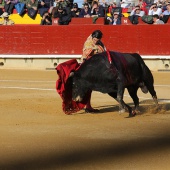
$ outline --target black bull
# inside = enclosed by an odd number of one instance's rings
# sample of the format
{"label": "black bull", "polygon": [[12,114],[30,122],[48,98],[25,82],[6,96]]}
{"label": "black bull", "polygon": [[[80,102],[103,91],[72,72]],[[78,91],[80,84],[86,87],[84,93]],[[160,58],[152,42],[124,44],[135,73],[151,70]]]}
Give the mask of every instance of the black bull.
{"label": "black bull", "polygon": [[[144,62],[140,55],[136,53],[132,54],[128,53],[119,53],[111,51],[109,53],[105,52],[95,55],[89,59],[84,62],[78,70],[73,73],[75,74],[71,76],[70,79],[72,83],[72,99],[75,101],[80,102],[89,91],[98,91],[103,93],[107,93],[118,101],[120,110],[127,109],[129,112],[129,116],[133,116],[136,114],[134,110],[123,101],[123,97],[125,88],[127,89],[134,102],[136,110],[139,105],[139,99],[137,95],[137,91],[141,84],[145,85],[153,98],[157,106],[158,105],[156,93],[154,89],[154,80],[151,72]],[[109,54],[112,62],[110,63],[108,58],[108,54]]]}

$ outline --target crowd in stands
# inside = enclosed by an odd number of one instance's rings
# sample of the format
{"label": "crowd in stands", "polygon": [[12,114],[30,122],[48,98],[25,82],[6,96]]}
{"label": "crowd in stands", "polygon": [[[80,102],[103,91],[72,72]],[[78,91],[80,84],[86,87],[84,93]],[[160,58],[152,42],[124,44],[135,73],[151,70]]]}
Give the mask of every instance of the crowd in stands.
{"label": "crowd in stands", "polygon": [[[156,24],[163,24],[167,22],[169,18],[170,12],[170,3],[166,0],[83,0],[81,6],[78,6],[78,3],[74,2],[74,0],[0,0],[0,5],[4,4],[4,8],[0,8],[0,15],[4,20],[9,17],[9,15],[13,13],[13,9],[15,8],[18,14],[22,16],[27,13],[30,18],[35,19],[38,12],[42,18],[40,25],[52,25],[52,18],[58,18],[58,25],[67,25],[70,23],[71,19],[76,17],[79,18],[92,18],[93,23],[96,23],[96,20],[100,17],[105,17],[105,24],[116,25],[121,25],[121,19],[124,13],[128,13],[129,14],[128,18],[132,24],[138,24],[138,18],[141,17],[144,22],[148,22]],[[0,22],[1,26],[6,24],[3,24]],[[8,22],[11,23],[13,22]]]}

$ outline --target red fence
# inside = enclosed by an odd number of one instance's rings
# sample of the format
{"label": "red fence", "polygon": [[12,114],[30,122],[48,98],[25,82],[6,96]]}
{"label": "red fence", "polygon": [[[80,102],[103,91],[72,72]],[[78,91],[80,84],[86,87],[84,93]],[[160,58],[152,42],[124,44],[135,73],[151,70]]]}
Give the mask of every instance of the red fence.
{"label": "red fence", "polygon": [[28,54],[26,55],[41,54],[45,55],[52,54],[57,54],[55,55],[64,54],[70,54],[68,55],[81,54],[82,52],[83,44],[92,31],[99,29],[104,33],[103,41],[106,46],[109,50],[124,52],[137,52],[143,55],[170,55],[170,36],[169,32],[170,28],[170,25],[123,25],[119,26],[101,25],[92,25],[79,25],[57,26],[24,25],[6,26],[0,26],[0,54],[16,54]]}

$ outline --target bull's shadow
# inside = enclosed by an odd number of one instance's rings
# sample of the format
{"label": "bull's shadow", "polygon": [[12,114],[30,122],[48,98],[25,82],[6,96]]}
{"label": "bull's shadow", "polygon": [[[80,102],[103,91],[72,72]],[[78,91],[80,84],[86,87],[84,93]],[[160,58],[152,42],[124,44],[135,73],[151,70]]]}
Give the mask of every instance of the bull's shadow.
{"label": "bull's shadow", "polygon": [[[105,106],[94,107],[95,109],[99,109],[99,112],[95,113],[91,113],[94,114],[100,114],[112,112],[117,112],[119,109],[118,105],[103,105]],[[80,113],[82,114],[86,113],[85,110],[85,108],[83,112]]]}
{"label": "bull's shadow", "polygon": [[[160,106],[156,107],[152,99],[146,99],[148,100],[144,100],[140,101],[139,112],[138,111],[137,115],[148,114],[146,113],[153,114],[158,114],[156,113],[163,114],[170,114],[170,112],[167,111],[170,111],[170,99],[161,99],[157,100],[159,101],[159,105]],[[101,110],[100,111],[100,112],[95,114],[100,114],[111,112],[119,112],[119,108],[118,104],[116,105],[105,105],[97,107],[94,108]],[[134,104],[132,103],[126,103],[130,106],[134,109]],[[94,114],[96,113],[92,113]]]}

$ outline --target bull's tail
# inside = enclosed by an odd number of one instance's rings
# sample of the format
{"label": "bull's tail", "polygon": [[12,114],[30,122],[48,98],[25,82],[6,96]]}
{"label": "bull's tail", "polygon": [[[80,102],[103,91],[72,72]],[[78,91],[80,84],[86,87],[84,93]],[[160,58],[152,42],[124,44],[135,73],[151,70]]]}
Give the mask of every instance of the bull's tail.
{"label": "bull's tail", "polygon": [[156,104],[158,103],[157,101],[157,97],[156,92],[154,88],[154,79],[152,74],[150,70],[145,63],[139,54],[136,53],[132,55],[137,59],[137,60],[139,63],[141,67],[142,73],[142,81],[139,85],[140,88],[141,86],[141,90],[145,93],[147,93],[149,91],[153,98]]}

